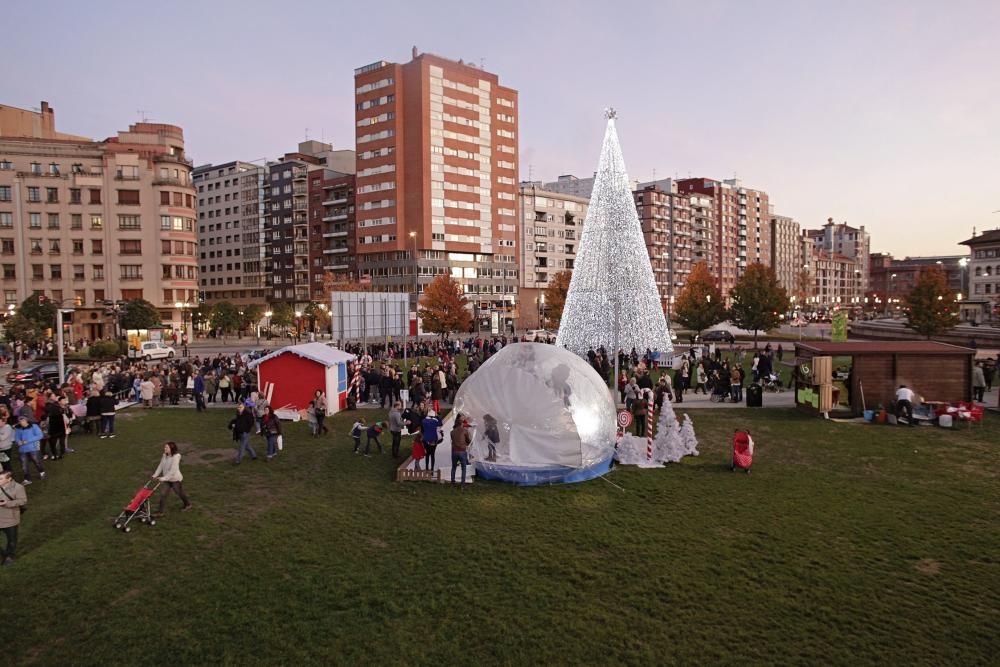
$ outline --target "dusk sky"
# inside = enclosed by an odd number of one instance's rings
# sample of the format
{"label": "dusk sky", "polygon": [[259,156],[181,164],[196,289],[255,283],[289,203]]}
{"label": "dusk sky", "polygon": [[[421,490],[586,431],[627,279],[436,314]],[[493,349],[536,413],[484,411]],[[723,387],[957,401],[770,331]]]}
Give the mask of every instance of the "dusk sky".
{"label": "dusk sky", "polygon": [[560,174],[590,175],[596,168],[607,105],[618,108],[620,136],[630,177],[647,180],[672,176],[734,177],[769,192],[776,212],[817,228],[829,217],[866,227],[873,235],[872,249],[897,255],[965,253],[957,243],[978,230],[1000,228],[1000,149],[1000,2],[791,2],[439,2],[330,3],[302,0],[294,2],[7,3],[2,12],[5,57],[0,62],[0,103],[28,108],[46,99],[55,109],[58,130],[103,138],[137,120],[140,108],[153,120],[183,126],[189,154],[197,163],[273,158],[293,149],[306,136],[353,149],[353,68],[378,60],[408,61],[413,44],[423,51],[482,64],[520,94],[521,179],[553,180]]}

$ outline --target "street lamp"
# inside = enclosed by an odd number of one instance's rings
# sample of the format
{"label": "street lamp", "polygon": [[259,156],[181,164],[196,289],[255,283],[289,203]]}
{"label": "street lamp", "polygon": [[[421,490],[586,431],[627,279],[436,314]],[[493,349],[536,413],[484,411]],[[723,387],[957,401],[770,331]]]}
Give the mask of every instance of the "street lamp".
{"label": "street lamp", "polygon": [[295,311],[296,325],[296,340],[300,339],[301,333],[301,319],[303,312],[300,310]]}
{"label": "street lamp", "polygon": [[[419,305],[419,281],[418,279],[419,271],[417,255],[417,236],[416,231],[410,231],[408,236],[412,239],[413,249],[414,298],[414,311]],[[403,344],[404,350],[404,370],[408,365],[408,352],[409,322],[410,310],[408,306],[407,311],[407,319],[404,324],[405,328]]]}
{"label": "street lamp", "polygon": [[[268,338],[270,341],[271,333],[271,319],[273,312],[269,310],[264,313],[264,314],[267,319]],[[258,328],[258,339],[259,337],[259,326]]]}

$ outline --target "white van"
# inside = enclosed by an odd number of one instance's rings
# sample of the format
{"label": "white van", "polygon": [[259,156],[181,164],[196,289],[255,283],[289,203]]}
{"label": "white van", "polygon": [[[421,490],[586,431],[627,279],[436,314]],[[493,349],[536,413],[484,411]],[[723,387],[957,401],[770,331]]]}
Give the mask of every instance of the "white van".
{"label": "white van", "polygon": [[138,358],[146,361],[162,359],[172,359],[175,355],[174,349],[161,341],[148,341],[140,343],[140,349],[130,348],[129,355],[132,358]]}

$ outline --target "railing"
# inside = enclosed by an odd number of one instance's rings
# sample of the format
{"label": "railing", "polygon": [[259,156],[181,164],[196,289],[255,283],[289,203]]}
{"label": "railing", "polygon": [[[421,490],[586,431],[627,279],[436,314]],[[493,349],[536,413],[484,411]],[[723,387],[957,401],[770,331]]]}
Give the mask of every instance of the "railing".
{"label": "railing", "polygon": [[191,167],[193,166],[193,161],[187,159],[182,156],[175,155],[167,153],[163,153],[154,155],[153,162],[168,162],[182,164]]}

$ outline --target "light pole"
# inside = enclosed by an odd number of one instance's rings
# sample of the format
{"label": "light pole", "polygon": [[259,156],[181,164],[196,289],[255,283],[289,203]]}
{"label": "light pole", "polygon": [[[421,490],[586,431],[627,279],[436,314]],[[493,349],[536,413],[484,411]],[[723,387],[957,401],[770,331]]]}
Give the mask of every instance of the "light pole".
{"label": "light pole", "polygon": [[[270,340],[271,334],[271,319],[273,312],[269,310],[264,313],[264,314],[267,319],[268,336],[268,340]],[[259,326],[258,328],[258,340],[259,338]]]}
{"label": "light pole", "polygon": [[73,313],[75,309],[66,309],[58,307],[56,313],[57,343],[57,354],[59,378],[60,386],[65,380],[65,365],[64,352],[63,313]]}
{"label": "light pole", "polygon": [[[409,236],[412,240],[413,245],[414,301],[414,310],[415,312],[419,304],[419,283],[418,279],[419,271],[417,256],[417,236],[416,231],[410,231]],[[408,360],[408,354],[409,322],[410,310],[408,305],[406,316],[405,331],[403,344],[404,352],[404,373],[407,366]]]}
{"label": "light pole", "polygon": [[296,322],[295,329],[295,339],[297,343],[301,335],[301,319],[303,314],[301,310],[297,310],[295,313]]}
{"label": "light pole", "polygon": [[889,306],[888,304],[892,303],[894,291],[894,282],[898,274],[892,273],[890,276],[888,293],[886,298],[887,303],[886,314],[889,315]]}

